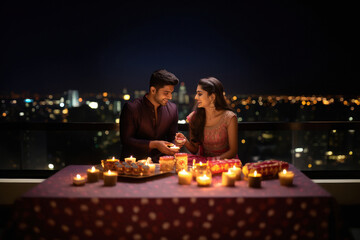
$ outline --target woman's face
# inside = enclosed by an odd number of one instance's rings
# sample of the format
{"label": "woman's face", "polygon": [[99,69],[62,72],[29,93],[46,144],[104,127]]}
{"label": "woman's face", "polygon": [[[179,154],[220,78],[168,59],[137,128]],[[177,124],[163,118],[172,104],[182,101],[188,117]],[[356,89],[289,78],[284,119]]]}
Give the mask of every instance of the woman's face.
{"label": "woman's face", "polygon": [[199,85],[198,84],[196,92],[195,99],[197,102],[198,109],[199,108],[205,108],[210,106],[211,102],[215,101],[214,100],[214,94],[209,95],[207,91],[203,90],[201,86]]}

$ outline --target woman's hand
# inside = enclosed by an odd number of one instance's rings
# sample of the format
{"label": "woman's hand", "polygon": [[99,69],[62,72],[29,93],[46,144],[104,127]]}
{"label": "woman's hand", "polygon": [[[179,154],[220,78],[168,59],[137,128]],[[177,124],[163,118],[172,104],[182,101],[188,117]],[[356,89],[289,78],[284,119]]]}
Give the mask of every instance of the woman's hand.
{"label": "woman's hand", "polygon": [[177,146],[181,148],[182,147],[183,147],[188,140],[187,139],[182,133],[178,132],[179,133],[176,133],[175,139],[174,141]]}

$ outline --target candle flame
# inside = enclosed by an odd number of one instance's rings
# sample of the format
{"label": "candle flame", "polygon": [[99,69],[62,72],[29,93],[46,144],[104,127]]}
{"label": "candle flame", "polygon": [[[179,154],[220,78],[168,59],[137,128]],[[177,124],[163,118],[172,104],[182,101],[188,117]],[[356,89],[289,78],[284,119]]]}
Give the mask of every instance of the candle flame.
{"label": "candle flame", "polygon": [[76,177],[77,179],[81,179],[81,178],[80,174],[77,174]]}
{"label": "candle flame", "polygon": [[95,172],[95,167],[93,166],[92,165],[91,172]]}
{"label": "candle flame", "polygon": [[283,174],[286,174],[287,173],[286,169],[283,169]]}
{"label": "candle flame", "polygon": [[132,154],[130,157],[131,158],[133,158]]}
{"label": "candle flame", "polygon": [[202,166],[202,162],[200,160],[200,166]]}
{"label": "candle flame", "polygon": [[111,172],[112,171],[108,170],[108,174],[111,174]]}
{"label": "candle flame", "polygon": [[209,179],[209,177],[207,177],[204,173],[204,175],[199,178],[203,180]]}
{"label": "candle flame", "polygon": [[113,155],[112,160],[115,160],[115,157]]}
{"label": "candle flame", "polygon": [[254,177],[256,177],[257,173],[256,169],[254,172]]}

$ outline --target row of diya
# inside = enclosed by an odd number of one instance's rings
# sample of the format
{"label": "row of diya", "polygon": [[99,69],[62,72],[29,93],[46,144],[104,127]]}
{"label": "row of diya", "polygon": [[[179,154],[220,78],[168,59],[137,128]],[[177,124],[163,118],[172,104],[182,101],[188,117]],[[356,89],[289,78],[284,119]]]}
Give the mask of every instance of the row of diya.
{"label": "row of diya", "polygon": [[[248,180],[249,187],[256,188],[261,188],[261,181],[264,179],[268,179],[279,178],[280,185],[287,186],[292,186],[294,177],[294,173],[292,171],[288,171],[289,164],[285,162],[276,160],[270,160],[254,163],[248,163],[242,168],[230,161],[225,165],[223,160],[212,160],[214,161],[209,161],[205,164],[200,163],[198,164],[193,163],[193,167],[188,171],[184,169],[178,173],[179,185],[187,185],[191,184],[193,178],[195,178],[198,186],[211,186],[212,174],[222,172],[222,185],[231,187],[235,186],[235,181],[241,180],[242,172],[245,180]],[[227,168],[227,172],[223,171]]]}

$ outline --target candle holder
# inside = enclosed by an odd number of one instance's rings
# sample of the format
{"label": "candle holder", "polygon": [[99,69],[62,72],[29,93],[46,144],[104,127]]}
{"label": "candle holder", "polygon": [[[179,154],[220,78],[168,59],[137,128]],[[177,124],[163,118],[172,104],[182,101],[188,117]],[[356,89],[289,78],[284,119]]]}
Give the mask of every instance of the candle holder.
{"label": "candle holder", "polygon": [[249,187],[254,188],[261,188],[261,181],[262,175],[256,171],[252,172],[254,173],[249,173],[248,176],[248,183]]}
{"label": "candle holder", "polygon": [[211,185],[212,181],[212,174],[209,168],[208,169],[208,164],[198,164],[200,165],[196,165],[195,173],[196,175],[196,180],[199,187],[207,187]]}
{"label": "candle holder", "polygon": [[286,171],[286,169],[282,170],[284,171],[278,173],[280,184],[280,185],[285,186],[291,186],[293,185],[294,173],[291,171]]}
{"label": "candle holder", "polygon": [[169,172],[174,170],[175,161],[174,156],[162,156],[159,158],[160,170],[162,172]]}
{"label": "candle holder", "polygon": [[114,158],[103,160],[102,159],[102,164],[104,171],[109,171],[107,170],[113,171],[117,171],[117,166],[115,166],[119,163],[119,159],[115,159],[115,157],[112,157]]}
{"label": "candle holder", "polygon": [[187,169],[188,160],[188,156],[187,153],[175,153],[175,168],[177,173],[182,170],[185,169]]}
{"label": "candle holder", "polygon": [[195,178],[200,175],[204,175],[202,174],[208,170],[208,164],[203,164],[205,163],[199,162],[201,163],[193,164],[193,174]]}
{"label": "candle holder", "polygon": [[93,166],[92,168],[87,170],[87,182],[91,183],[96,182],[99,180],[99,175],[100,171]]}

